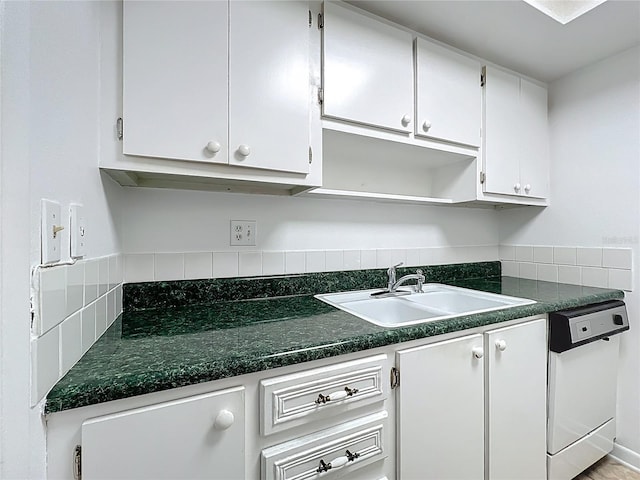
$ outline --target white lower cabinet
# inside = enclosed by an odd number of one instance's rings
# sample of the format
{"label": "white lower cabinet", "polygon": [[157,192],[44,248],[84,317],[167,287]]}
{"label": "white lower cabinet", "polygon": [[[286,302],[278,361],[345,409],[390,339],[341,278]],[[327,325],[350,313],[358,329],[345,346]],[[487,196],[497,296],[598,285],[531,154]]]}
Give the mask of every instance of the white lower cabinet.
{"label": "white lower cabinet", "polygon": [[546,320],[541,318],[526,323],[397,352],[397,363],[400,373],[400,383],[397,396],[398,474],[402,480],[419,479],[474,479],[487,478],[492,480],[539,479],[546,478]]}
{"label": "white lower cabinet", "polygon": [[233,479],[270,480],[332,478],[406,480],[484,479],[489,480],[543,479],[546,475],[546,319],[540,317],[512,322],[504,328],[483,327],[438,341],[431,338],[290,366],[55,413],[47,416],[47,479],[68,479],[74,476],[73,452],[81,448],[82,479]]}
{"label": "white lower cabinet", "polygon": [[183,479],[196,478],[245,479],[245,456],[244,387],[230,389],[147,406],[89,419],[82,423],[82,476],[83,480],[104,479]]}

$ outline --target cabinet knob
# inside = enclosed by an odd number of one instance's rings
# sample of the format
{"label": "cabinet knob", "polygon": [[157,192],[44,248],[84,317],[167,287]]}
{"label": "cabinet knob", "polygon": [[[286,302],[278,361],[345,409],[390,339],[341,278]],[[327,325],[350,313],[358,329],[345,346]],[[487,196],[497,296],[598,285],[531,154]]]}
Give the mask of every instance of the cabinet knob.
{"label": "cabinet knob", "polygon": [[423,129],[424,131],[428,131],[431,127],[432,126],[431,122],[427,120],[423,124]]}
{"label": "cabinet knob", "polygon": [[479,359],[483,357],[484,354],[483,349],[482,347],[475,347],[471,349],[474,357]]}
{"label": "cabinet knob", "polygon": [[239,154],[245,157],[249,156],[251,152],[251,150],[249,146],[244,144],[241,144],[238,148],[237,150]]}
{"label": "cabinet knob", "polygon": [[404,115],[401,121],[404,127],[408,126],[411,122],[411,116],[409,115]]}
{"label": "cabinet knob", "polygon": [[526,184],[524,188],[525,192],[528,193],[529,193],[531,189],[531,185],[530,184]]}
{"label": "cabinet knob", "polygon": [[228,410],[221,410],[216,417],[214,424],[214,427],[219,430],[225,430],[229,428],[234,422],[235,418],[232,412]]}
{"label": "cabinet knob", "polygon": [[497,340],[495,343],[496,348],[500,351],[505,351],[507,347],[507,344],[505,340],[499,339],[501,340]]}
{"label": "cabinet knob", "polygon": [[521,188],[521,184],[520,183],[516,183],[515,185],[514,183],[514,188],[515,192],[519,192]]}
{"label": "cabinet knob", "polygon": [[207,151],[208,151],[213,154],[218,153],[221,149],[221,145],[219,142],[215,141],[211,141],[207,143],[206,147]]}

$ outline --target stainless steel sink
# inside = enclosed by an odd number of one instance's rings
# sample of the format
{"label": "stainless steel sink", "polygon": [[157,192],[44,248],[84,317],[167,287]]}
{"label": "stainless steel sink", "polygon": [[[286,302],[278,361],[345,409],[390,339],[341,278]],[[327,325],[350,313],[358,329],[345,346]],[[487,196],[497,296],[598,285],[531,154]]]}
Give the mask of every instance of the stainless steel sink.
{"label": "stainless steel sink", "polygon": [[381,290],[377,289],[315,295],[317,298],[329,304],[379,326],[388,327],[397,327],[450,318],[462,315],[493,311],[515,306],[531,304],[536,301],[526,299],[439,284],[426,284],[423,288],[423,293],[414,293],[393,297],[372,297],[371,294]]}

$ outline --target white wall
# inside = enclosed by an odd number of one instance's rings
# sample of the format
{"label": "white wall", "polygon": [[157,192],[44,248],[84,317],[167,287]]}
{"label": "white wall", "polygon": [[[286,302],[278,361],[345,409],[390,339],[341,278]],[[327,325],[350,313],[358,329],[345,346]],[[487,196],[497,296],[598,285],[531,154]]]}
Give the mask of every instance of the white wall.
{"label": "white wall", "polygon": [[[633,280],[636,290],[640,285],[640,247],[638,243],[640,232],[640,48],[636,47],[569,75],[551,84],[549,92],[549,109],[551,152],[551,206],[543,210],[516,209],[500,212],[500,243],[516,245],[568,245],[594,247],[623,247],[632,249],[634,261]],[[618,444],[640,453],[640,305],[637,291],[626,295],[631,328],[622,338],[618,402]],[[636,466],[640,466],[640,454],[634,459]]]}
{"label": "white wall", "polygon": [[[47,198],[62,203],[63,225],[68,226],[68,205],[72,202],[83,203],[87,218],[87,257],[98,257],[120,252],[116,228],[120,186],[97,170],[99,154],[114,154],[113,146],[105,142],[106,148],[101,148],[101,141],[111,137],[118,104],[112,101],[116,97],[117,63],[101,62],[101,50],[111,53],[118,45],[108,44],[100,27],[102,10],[117,12],[117,4],[96,2],[2,2],[0,4],[2,30],[1,47],[2,68],[0,81],[2,124],[2,140],[0,177],[1,219],[0,332],[0,478],[45,478],[44,424],[40,413],[42,404],[30,409],[30,375],[31,349],[37,342],[30,330],[30,268],[40,262],[40,198]],[[68,228],[62,234],[63,245],[68,245]],[[52,362],[58,361],[58,348],[54,348]],[[68,250],[64,247],[62,260],[68,259]]]}
{"label": "white wall", "polygon": [[124,188],[122,201],[127,205],[122,214],[122,244],[124,253],[224,251],[238,248],[229,246],[229,220],[258,220],[258,242],[251,250],[265,250],[398,249],[439,246],[498,245],[497,212],[486,209],[418,206],[326,199],[214,193],[170,190]]}

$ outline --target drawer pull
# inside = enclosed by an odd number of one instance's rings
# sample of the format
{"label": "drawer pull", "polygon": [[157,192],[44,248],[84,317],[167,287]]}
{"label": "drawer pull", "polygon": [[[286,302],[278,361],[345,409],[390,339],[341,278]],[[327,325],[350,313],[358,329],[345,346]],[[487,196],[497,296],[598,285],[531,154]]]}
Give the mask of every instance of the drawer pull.
{"label": "drawer pull", "polygon": [[346,450],[345,455],[340,457],[335,458],[328,463],[326,463],[321,458],[318,469],[316,471],[319,473],[326,472],[333,468],[340,468],[347,464],[348,462],[352,462],[361,456],[357,453],[353,454],[348,450]]}
{"label": "drawer pull", "polygon": [[333,392],[326,396],[320,393],[315,401],[316,404],[325,404],[330,401],[337,401],[354,395],[359,392],[357,388],[353,388],[345,387],[344,390],[340,390],[335,392]]}

